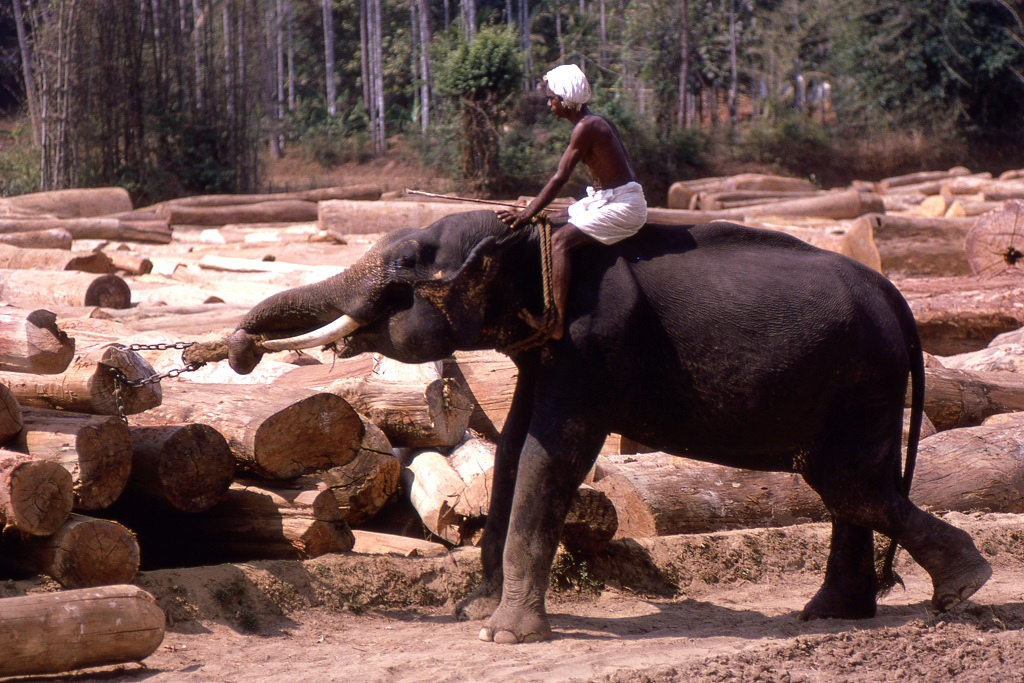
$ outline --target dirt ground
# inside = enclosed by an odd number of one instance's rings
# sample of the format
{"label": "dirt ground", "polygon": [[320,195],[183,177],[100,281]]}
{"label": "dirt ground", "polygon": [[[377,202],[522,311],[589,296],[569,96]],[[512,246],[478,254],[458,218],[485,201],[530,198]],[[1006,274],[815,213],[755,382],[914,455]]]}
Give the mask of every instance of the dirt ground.
{"label": "dirt ground", "polygon": [[[352,553],[302,562],[265,562],[143,572],[135,582],[153,594],[168,616],[168,626],[162,645],[142,663],[98,668],[65,675],[11,679],[23,681],[189,683],[220,683],[316,681],[562,681],[653,682],[688,681],[1024,681],[1024,516],[1003,514],[948,515],[946,519],[970,532],[995,569],[993,579],[969,602],[945,616],[929,612],[930,582],[904,552],[897,567],[907,584],[882,600],[878,616],[870,620],[799,622],[796,614],[821,581],[829,528],[824,524],[617,542],[606,554],[576,562],[559,561],[558,577],[570,587],[552,592],[549,603],[555,639],[539,644],[503,646],[478,641],[479,622],[458,622],[451,616],[453,603],[467,594],[479,574],[478,551],[467,548],[439,558],[410,558]],[[0,595],[49,590],[47,585],[0,583]]]}

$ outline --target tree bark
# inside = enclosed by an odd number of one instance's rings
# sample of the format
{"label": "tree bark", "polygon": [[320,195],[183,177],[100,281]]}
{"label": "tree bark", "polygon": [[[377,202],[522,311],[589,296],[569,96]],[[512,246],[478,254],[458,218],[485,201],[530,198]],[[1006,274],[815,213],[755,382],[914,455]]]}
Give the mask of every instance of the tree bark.
{"label": "tree bark", "polygon": [[466,494],[466,484],[448,462],[444,454],[434,449],[424,449],[411,454],[402,472],[402,479],[412,504],[426,528],[434,535],[454,545],[458,545],[464,540],[461,526],[466,517],[458,513],[456,507]]}
{"label": "tree bark", "polygon": [[428,383],[387,381],[370,378],[343,378],[332,384],[328,391],[345,399],[355,410],[364,415],[380,428],[393,446],[417,448],[453,446],[461,440],[467,430],[472,412],[472,401],[466,389],[453,379],[437,379]]}
{"label": "tree bark", "polygon": [[[235,384],[204,384],[182,381],[165,386],[163,404],[133,419],[139,425],[157,425],[200,422],[217,429],[227,440],[239,468],[259,476],[274,479],[290,478],[347,464],[357,455],[365,430],[359,416],[345,400],[333,394],[273,384],[259,387]],[[252,396],[255,391],[259,391],[257,400]]]}
{"label": "tree bark", "polygon": [[42,374],[53,374],[65,372],[74,357],[75,341],[57,326],[57,317],[53,312],[42,309],[23,311],[9,309],[0,313],[0,371]]}
{"label": "tree bark", "polygon": [[15,573],[48,575],[66,588],[79,588],[115,584],[130,583],[137,574],[140,562],[139,546],[134,534],[118,522],[73,514],[52,536],[39,536],[20,539],[12,535],[4,538],[0,555],[0,565]]}
{"label": "tree bark", "polygon": [[925,182],[947,180],[957,176],[968,175],[970,170],[962,167],[955,167],[945,171],[930,171],[918,172],[885,178],[877,183],[878,189],[884,192],[896,188],[911,185],[916,185]]}
{"label": "tree bark", "polygon": [[35,375],[11,372],[0,372],[0,382],[8,386],[22,405],[104,415],[130,415],[140,413],[160,404],[162,397],[161,383],[152,382],[137,386],[128,386],[121,378],[133,381],[148,379],[156,374],[151,365],[136,352],[114,343],[89,348],[74,357],[65,371],[58,375]]}
{"label": "tree bark", "polygon": [[233,479],[235,467],[234,458],[224,437],[212,427],[202,424],[130,427],[132,458],[131,475],[128,481],[125,494],[161,506],[192,513],[205,511],[224,499]]}
{"label": "tree bark", "polygon": [[617,532],[618,526],[617,512],[612,502],[604,492],[585,484],[575,492],[565,523],[562,536],[562,543],[568,550],[586,553],[599,553],[605,550]]}
{"label": "tree bark", "polygon": [[130,476],[132,459],[129,429],[123,422],[114,417],[41,409],[25,408],[24,413],[24,429],[13,442],[13,446],[25,452],[34,460],[59,463],[71,473],[74,482],[75,508],[85,510],[101,510],[113,504],[124,490]]}
{"label": "tree bark", "polygon": [[246,205],[288,201],[317,202],[327,200],[358,200],[367,201],[379,199],[383,191],[382,186],[377,184],[353,184],[349,185],[287,192],[255,194],[223,194],[201,195],[173,199],[137,211],[159,211],[165,208],[176,207],[236,207]]}
{"label": "tree bark", "polygon": [[0,270],[0,299],[21,307],[30,308],[41,306],[97,306],[109,308],[128,308],[131,302],[131,291],[127,283],[117,275],[58,271],[40,271]]}
{"label": "tree bark", "polygon": [[89,589],[34,594],[0,600],[0,641],[5,643],[4,657],[0,659],[0,676],[25,676],[58,673],[83,668],[141,661],[157,650],[164,637],[165,616],[152,595],[133,585],[113,585]]}
{"label": "tree bark", "polygon": [[71,474],[58,463],[32,460],[29,456],[0,449],[0,530],[14,529],[24,534],[45,536],[55,533],[64,523],[71,513],[73,502],[73,482]]}

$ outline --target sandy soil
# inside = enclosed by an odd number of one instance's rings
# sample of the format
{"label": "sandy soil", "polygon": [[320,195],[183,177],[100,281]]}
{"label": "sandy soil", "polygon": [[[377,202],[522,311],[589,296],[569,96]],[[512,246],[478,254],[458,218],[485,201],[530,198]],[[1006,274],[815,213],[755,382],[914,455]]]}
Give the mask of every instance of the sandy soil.
{"label": "sandy soil", "polygon": [[[329,556],[305,562],[266,562],[144,572],[135,582],[154,594],[169,618],[164,643],[143,663],[93,669],[68,675],[22,679],[82,683],[120,681],[172,682],[411,681],[999,681],[1024,680],[1024,515],[948,515],[949,521],[970,531],[996,570],[992,580],[969,602],[945,616],[929,612],[930,584],[926,575],[903,553],[898,568],[907,584],[883,600],[876,619],[800,623],[795,615],[820,584],[829,528],[819,525],[616,542],[608,553],[558,571],[562,582],[574,586],[553,592],[548,603],[556,638],[541,644],[502,646],[477,641],[480,622],[457,622],[450,607],[474,584],[479,570],[477,550],[460,550],[442,559],[350,554]],[[46,585],[0,583],[0,595],[45,590]]]}

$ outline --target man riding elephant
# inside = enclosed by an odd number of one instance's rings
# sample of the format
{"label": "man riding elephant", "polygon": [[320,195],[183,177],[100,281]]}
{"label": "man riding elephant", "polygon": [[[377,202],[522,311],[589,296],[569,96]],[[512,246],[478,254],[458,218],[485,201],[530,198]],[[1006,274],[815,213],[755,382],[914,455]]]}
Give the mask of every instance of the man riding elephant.
{"label": "man riding elephant", "polygon": [[610,120],[590,112],[586,103],[591,99],[591,88],[584,73],[577,65],[562,65],[548,72],[545,77],[548,105],[555,117],[567,119],[573,126],[570,142],[559,162],[557,169],[536,197],[522,210],[505,209],[498,211],[499,218],[513,228],[529,223],[556,198],[581,160],[588,169],[595,183],[587,189],[588,196],[569,207],[569,223],[557,229],[552,238],[552,288],[556,314],[553,320],[531,319],[531,324],[554,339],[562,338],[571,269],[570,251],[586,243],[614,244],[634,234],[646,223],[647,211],[646,200],[617,129]]}

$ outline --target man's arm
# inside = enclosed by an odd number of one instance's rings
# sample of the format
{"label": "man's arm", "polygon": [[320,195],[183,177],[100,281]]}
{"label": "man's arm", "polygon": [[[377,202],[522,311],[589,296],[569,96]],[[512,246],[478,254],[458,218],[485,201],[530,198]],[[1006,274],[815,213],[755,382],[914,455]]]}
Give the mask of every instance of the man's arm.
{"label": "man's arm", "polygon": [[583,121],[573,129],[569,144],[562,156],[555,172],[538,194],[527,207],[519,211],[509,210],[502,210],[498,212],[499,218],[514,228],[527,223],[556,198],[571,176],[577,164],[584,158],[587,151],[593,143],[593,127],[589,121]]}

